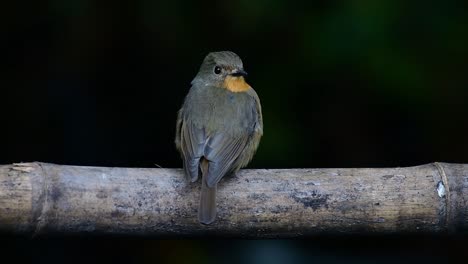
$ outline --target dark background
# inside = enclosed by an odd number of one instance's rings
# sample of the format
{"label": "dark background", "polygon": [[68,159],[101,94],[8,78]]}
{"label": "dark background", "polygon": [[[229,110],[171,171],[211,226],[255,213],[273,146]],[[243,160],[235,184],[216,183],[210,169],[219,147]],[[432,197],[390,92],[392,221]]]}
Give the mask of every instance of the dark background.
{"label": "dark background", "polygon": [[[265,134],[250,168],[411,166],[436,161],[468,163],[468,75],[468,15],[464,1],[369,1],[289,1],[170,1],[166,3],[155,1],[51,0],[46,1],[3,1],[0,5],[0,125],[1,141],[0,164],[24,161],[36,161],[80,165],[140,167],[181,167],[181,162],[173,144],[176,114],[205,55],[210,51],[231,50],[240,55],[249,74],[248,81],[260,96],[263,107]],[[448,260],[442,256],[467,255],[460,246],[468,242],[465,236],[438,237],[400,234],[394,237],[328,237],[302,241],[264,241],[234,242],[162,241],[132,238],[42,238],[33,240],[2,236],[3,251],[35,261],[61,261],[71,255],[84,262],[106,259],[141,260],[185,260],[200,263],[219,260],[226,255],[237,254],[230,261],[256,262],[264,260],[274,263],[282,260],[371,263],[375,260],[410,263],[417,260],[433,263]]]}

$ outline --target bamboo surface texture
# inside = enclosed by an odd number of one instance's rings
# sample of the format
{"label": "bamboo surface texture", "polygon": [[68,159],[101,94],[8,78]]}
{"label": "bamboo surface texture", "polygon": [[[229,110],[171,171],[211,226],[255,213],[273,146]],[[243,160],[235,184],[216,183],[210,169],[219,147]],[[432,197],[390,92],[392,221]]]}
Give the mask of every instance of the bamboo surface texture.
{"label": "bamboo surface texture", "polygon": [[218,217],[212,225],[200,225],[197,220],[197,211],[201,183],[188,183],[180,169],[146,168],[116,168],[69,166],[35,162],[0,166],[0,231],[6,233],[33,235],[64,234],[83,234],[144,235],[168,237],[186,237],[213,236],[263,238],[280,237],[299,237],[320,234],[454,233],[468,233],[468,164],[433,163],[414,167],[394,168],[300,169],[261,169],[241,170],[236,176],[224,179],[218,186]]}

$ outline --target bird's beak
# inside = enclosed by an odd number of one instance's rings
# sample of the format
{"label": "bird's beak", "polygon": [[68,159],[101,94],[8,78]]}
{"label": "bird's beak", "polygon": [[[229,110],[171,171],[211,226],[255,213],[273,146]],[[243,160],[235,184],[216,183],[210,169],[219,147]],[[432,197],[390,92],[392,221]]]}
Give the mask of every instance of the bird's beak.
{"label": "bird's beak", "polygon": [[246,77],[248,75],[247,72],[242,69],[236,69],[238,70],[234,70],[233,73],[232,71],[230,75],[235,77],[239,77],[241,76]]}

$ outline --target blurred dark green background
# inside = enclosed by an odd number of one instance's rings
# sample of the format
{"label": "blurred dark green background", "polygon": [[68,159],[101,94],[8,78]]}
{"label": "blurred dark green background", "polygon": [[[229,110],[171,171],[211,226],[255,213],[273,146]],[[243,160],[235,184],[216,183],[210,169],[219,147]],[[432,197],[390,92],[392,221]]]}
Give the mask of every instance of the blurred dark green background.
{"label": "blurred dark green background", "polygon": [[[392,1],[388,0],[324,1],[166,1],[45,0],[41,1],[5,1],[0,4],[0,113],[2,141],[0,155],[0,164],[34,160],[64,164],[139,167],[181,167],[181,162],[173,144],[176,114],[204,56],[210,51],[231,50],[240,55],[249,74],[248,82],[255,88],[262,101],[266,133],[251,167],[265,168],[314,167],[367,167],[408,166],[437,161],[468,163],[468,47],[468,16],[465,1]],[[128,248],[128,256],[140,254],[141,248],[164,253],[164,243],[118,240],[104,240],[117,247]],[[210,244],[178,241],[182,254],[191,260],[193,250],[198,254],[192,262],[203,263],[210,258]],[[271,242],[275,252],[282,248],[285,254],[295,254],[291,242]],[[50,245],[66,251],[80,243],[51,240]],[[377,238],[388,250],[379,253],[388,256],[395,252],[386,238]],[[416,257],[437,252],[420,250],[396,253]],[[336,246],[337,254],[346,255],[346,244],[341,237]],[[367,239],[356,238],[349,243],[378,247]],[[20,239],[12,252],[24,246],[35,247],[39,242],[25,242]],[[300,251],[306,254],[320,251],[317,242],[311,242],[311,250]],[[263,241],[242,248],[257,252]],[[459,242],[444,237],[448,249]],[[116,254],[109,245],[100,254]],[[326,253],[332,255],[334,247],[330,241]],[[427,248],[436,247],[436,240]]]}

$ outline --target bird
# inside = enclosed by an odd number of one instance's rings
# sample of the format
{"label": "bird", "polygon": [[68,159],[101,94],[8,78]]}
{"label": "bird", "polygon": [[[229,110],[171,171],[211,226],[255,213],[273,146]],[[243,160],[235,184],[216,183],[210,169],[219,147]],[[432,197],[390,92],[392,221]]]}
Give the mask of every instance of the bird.
{"label": "bird", "polygon": [[256,92],[245,80],[247,73],[244,69],[242,61],[238,55],[230,51],[210,52],[204,59],[195,78],[192,80],[190,89],[177,115],[175,144],[181,155],[185,174],[189,181],[196,182],[200,176],[202,182],[198,212],[198,221],[202,224],[208,225],[214,222],[216,218],[216,192],[218,183],[225,175],[233,175],[250,162],[258,148],[263,132],[263,120],[260,100]]}

